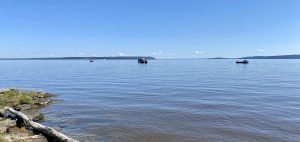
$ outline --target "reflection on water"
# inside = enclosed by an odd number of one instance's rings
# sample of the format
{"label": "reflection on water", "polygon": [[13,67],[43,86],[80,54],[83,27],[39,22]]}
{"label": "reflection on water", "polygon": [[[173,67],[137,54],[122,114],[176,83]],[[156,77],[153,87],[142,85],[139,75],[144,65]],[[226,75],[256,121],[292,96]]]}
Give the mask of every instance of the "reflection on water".
{"label": "reflection on water", "polygon": [[0,87],[15,87],[31,89],[41,89],[59,94],[58,99],[64,99],[42,110],[47,116],[45,124],[55,127],[60,127],[64,133],[83,141],[128,142],[192,142],[247,141],[251,142],[256,141],[265,142],[284,141],[291,142],[300,140],[300,60],[253,60],[247,65],[238,65],[232,60],[160,60],[152,61],[147,65],[141,65],[134,61],[101,61],[96,60],[93,64],[88,61],[0,61]]}

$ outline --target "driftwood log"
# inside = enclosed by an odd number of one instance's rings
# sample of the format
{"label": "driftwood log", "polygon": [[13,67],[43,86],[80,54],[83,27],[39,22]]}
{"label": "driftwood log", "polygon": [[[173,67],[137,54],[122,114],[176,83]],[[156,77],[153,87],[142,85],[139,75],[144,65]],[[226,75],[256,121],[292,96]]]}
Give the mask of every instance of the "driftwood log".
{"label": "driftwood log", "polygon": [[32,131],[38,132],[42,134],[47,137],[49,137],[57,141],[62,142],[80,142],[67,136],[61,133],[50,127],[45,126],[39,123],[33,121],[28,118],[28,116],[27,116],[21,112],[15,110],[9,107],[6,107],[5,110],[5,117],[10,118],[17,118],[21,119],[26,127],[30,127],[34,130]]}

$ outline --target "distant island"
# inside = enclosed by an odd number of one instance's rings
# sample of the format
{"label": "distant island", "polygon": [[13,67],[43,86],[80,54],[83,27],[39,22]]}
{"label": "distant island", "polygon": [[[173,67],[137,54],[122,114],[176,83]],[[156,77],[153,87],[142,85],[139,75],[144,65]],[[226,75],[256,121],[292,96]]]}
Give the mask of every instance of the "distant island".
{"label": "distant island", "polygon": [[293,54],[295,55],[282,55],[266,56],[252,56],[237,58],[225,58],[221,57],[209,58],[207,59],[300,59],[300,55],[299,55]]}
{"label": "distant island", "polygon": [[156,58],[149,56],[117,56],[115,57],[53,57],[37,58],[0,58],[0,60],[92,60],[90,59],[95,60],[136,60],[140,58],[145,58],[149,60],[156,60]]}
{"label": "distant island", "polygon": [[253,56],[238,58],[241,59],[300,59],[300,55],[278,55],[274,56]]}
{"label": "distant island", "polygon": [[214,58],[207,58],[210,59],[237,59],[235,58],[228,58],[220,57],[216,57]]}

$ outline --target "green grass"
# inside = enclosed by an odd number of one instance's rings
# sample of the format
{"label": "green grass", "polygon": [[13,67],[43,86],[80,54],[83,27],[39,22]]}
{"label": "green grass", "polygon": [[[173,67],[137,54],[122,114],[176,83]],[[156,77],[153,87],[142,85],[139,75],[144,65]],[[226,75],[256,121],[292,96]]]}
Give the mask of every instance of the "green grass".
{"label": "green grass", "polygon": [[8,89],[6,90],[0,91],[0,109],[5,107],[7,106],[14,107],[23,104],[33,104],[35,99],[40,98],[45,98],[50,97],[51,94],[41,92],[29,91],[23,91],[15,89]]}
{"label": "green grass", "polygon": [[[28,104],[32,107],[30,108],[37,107],[36,103],[41,102],[46,98],[52,97],[53,95],[48,93],[33,91],[27,91],[15,89],[3,89],[5,90],[0,90],[0,109],[2,109],[7,106],[12,107],[14,107],[13,108],[23,104]],[[6,142],[6,141],[3,134],[0,133],[0,142]],[[22,140],[24,141],[16,140],[21,142],[25,142],[28,140]],[[20,128],[15,128],[18,129]]]}

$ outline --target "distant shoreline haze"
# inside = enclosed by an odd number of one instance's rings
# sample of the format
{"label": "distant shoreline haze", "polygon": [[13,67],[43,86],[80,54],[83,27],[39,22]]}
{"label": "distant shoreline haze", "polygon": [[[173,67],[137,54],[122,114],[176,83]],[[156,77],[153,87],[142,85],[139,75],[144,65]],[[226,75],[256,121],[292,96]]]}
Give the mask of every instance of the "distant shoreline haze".
{"label": "distant shoreline haze", "polygon": [[253,56],[243,57],[240,59],[300,59],[300,55],[295,55],[297,54],[293,55],[282,55],[268,56]]}
{"label": "distant shoreline haze", "polygon": [[145,58],[149,60],[156,60],[156,58],[149,56],[117,56],[115,57],[48,57],[32,58],[0,58],[0,60],[92,60],[90,59],[97,60],[137,60],[139,58]]}
{"label": "distant shoreline haze", "polygon": [[295,55],[281,55],[265,56],[251,56],[236,58],[222,58],[224,57],[209,58],[210,59],[300,59],[300,55],[299,55],[293,54]]}
{"label": "distant shoreline haze", "polygon": [[[97,60],[136,60],[139,58],[145,58],[149,60],[157,60],[157,58],[149,56],[108,56],[106,57],[48,57],[30,58],[0,58],[0,60],[92,60],[90,59]],[[265,56],[251,56],[236,58],[217,57],[213,58],[200,58],[203,59],[300,59],[300,55],[296,54],[292,55],[283,55]],[[187,59],[197,59],[195,58],[184,58]]]}

